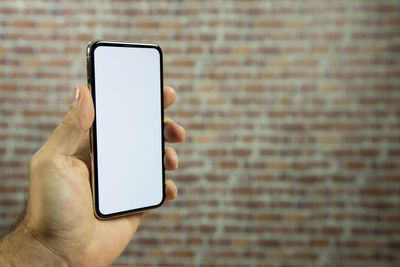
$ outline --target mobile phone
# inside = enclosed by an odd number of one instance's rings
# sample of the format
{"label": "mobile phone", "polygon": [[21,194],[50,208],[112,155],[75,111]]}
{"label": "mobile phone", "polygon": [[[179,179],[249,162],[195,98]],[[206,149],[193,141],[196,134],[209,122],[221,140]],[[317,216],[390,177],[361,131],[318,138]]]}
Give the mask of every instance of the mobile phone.
{"label": "mobile phone", "polygon": [[160,47],[154,44],[150,44],[97,40],[89,44],[87,50],[87,74],[95,109],[95,118],[90,131],[91,170],[93,203],[95,215],[101,219],[117,217],[158,207],[162,204],[165,198],[165,171],[163,163],[164,146],[163,127],[163,81],[162,52]]}

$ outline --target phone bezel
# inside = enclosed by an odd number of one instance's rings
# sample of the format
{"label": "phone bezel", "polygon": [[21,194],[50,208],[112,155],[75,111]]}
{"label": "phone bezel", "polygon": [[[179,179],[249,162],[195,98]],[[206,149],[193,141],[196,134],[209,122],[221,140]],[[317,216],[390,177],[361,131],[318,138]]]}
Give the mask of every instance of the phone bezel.
{"label": "phone bezel", "polygon": [[[94,53],[95,49],[100,46],[129,47],[136,47],[150,49],[155,49],[159,52],[160,58],[160,93],[161,99],[160,98],[161,107],[161,134],[162,160],[165,151],[164,148],[164,119],[163,96],[163,69],[162,50],[158,45],[154,44],[140,43],[116,41],[95,40],[88,44],[86,53],[87,61],[87,72],[88,84],[93,100],[94,108],[96,111],[95,91],[96,89],[95,84]],[[118,217],[141,212],[143,211],[160,207],[165,201],[165,168],[163,162],[161,162],[162,166],[162,198],[160,203],[155,205],[134,209],[108,214],[101,213],[99,206],[98,184],[97,181],[98,177],[97,160],[97,147],[96,124],[96,115],[94,121],[89,133],[90,139],[91,172],[91,182],[93,203],[95,216],[100,219],[106,219]]]}

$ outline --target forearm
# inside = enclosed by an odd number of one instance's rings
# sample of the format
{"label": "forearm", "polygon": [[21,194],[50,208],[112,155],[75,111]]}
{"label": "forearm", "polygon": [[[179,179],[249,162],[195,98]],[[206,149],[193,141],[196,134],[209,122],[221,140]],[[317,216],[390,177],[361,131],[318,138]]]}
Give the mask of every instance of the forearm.
{"label": "forearm", "polygon": [[66,262],[58,255],[50,250],[29,232],[23,225],[19,225],[15,230],[1,240],[0,241],[0,265],[9,267],[14,266],[33,266],[67,266]]}

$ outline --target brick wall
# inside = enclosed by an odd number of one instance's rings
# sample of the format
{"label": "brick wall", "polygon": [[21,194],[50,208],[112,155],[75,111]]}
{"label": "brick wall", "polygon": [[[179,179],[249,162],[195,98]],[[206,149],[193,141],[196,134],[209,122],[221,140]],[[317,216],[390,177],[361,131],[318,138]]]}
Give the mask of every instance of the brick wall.
{"label": "brick wall", "polygon": [[135,237],[117,263],[127,265],[242,266],[400,266],[400,1],[346,0],[326,1],[316,0],[146,1],[117,0],[113,1],[43,1],[1,0],[0,9],[0,229],[5,230],[24,206],[27,190],[27,162],[62,118],[69,105],[72,85],[85,81],[85,46],[93,38],[156,42],[163,48],[165,56],[165,83],[175,87],[178,93],[177,104],[166,113],[187,127],[188,133],[187,142],[176,147],[180,155],[180,171],[172,174],[179,188],[179,198],[147,216]]}

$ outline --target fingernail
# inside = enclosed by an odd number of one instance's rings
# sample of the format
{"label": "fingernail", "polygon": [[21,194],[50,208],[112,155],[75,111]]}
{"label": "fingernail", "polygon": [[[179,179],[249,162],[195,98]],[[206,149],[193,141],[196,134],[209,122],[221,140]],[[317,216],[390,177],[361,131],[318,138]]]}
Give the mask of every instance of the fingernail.
{"label": "fingernail", "polygon": [[78,103],[81,97],[80,89],[77,87],[74,88],[73,97],[73,103],[71,104],[76,105]]}

